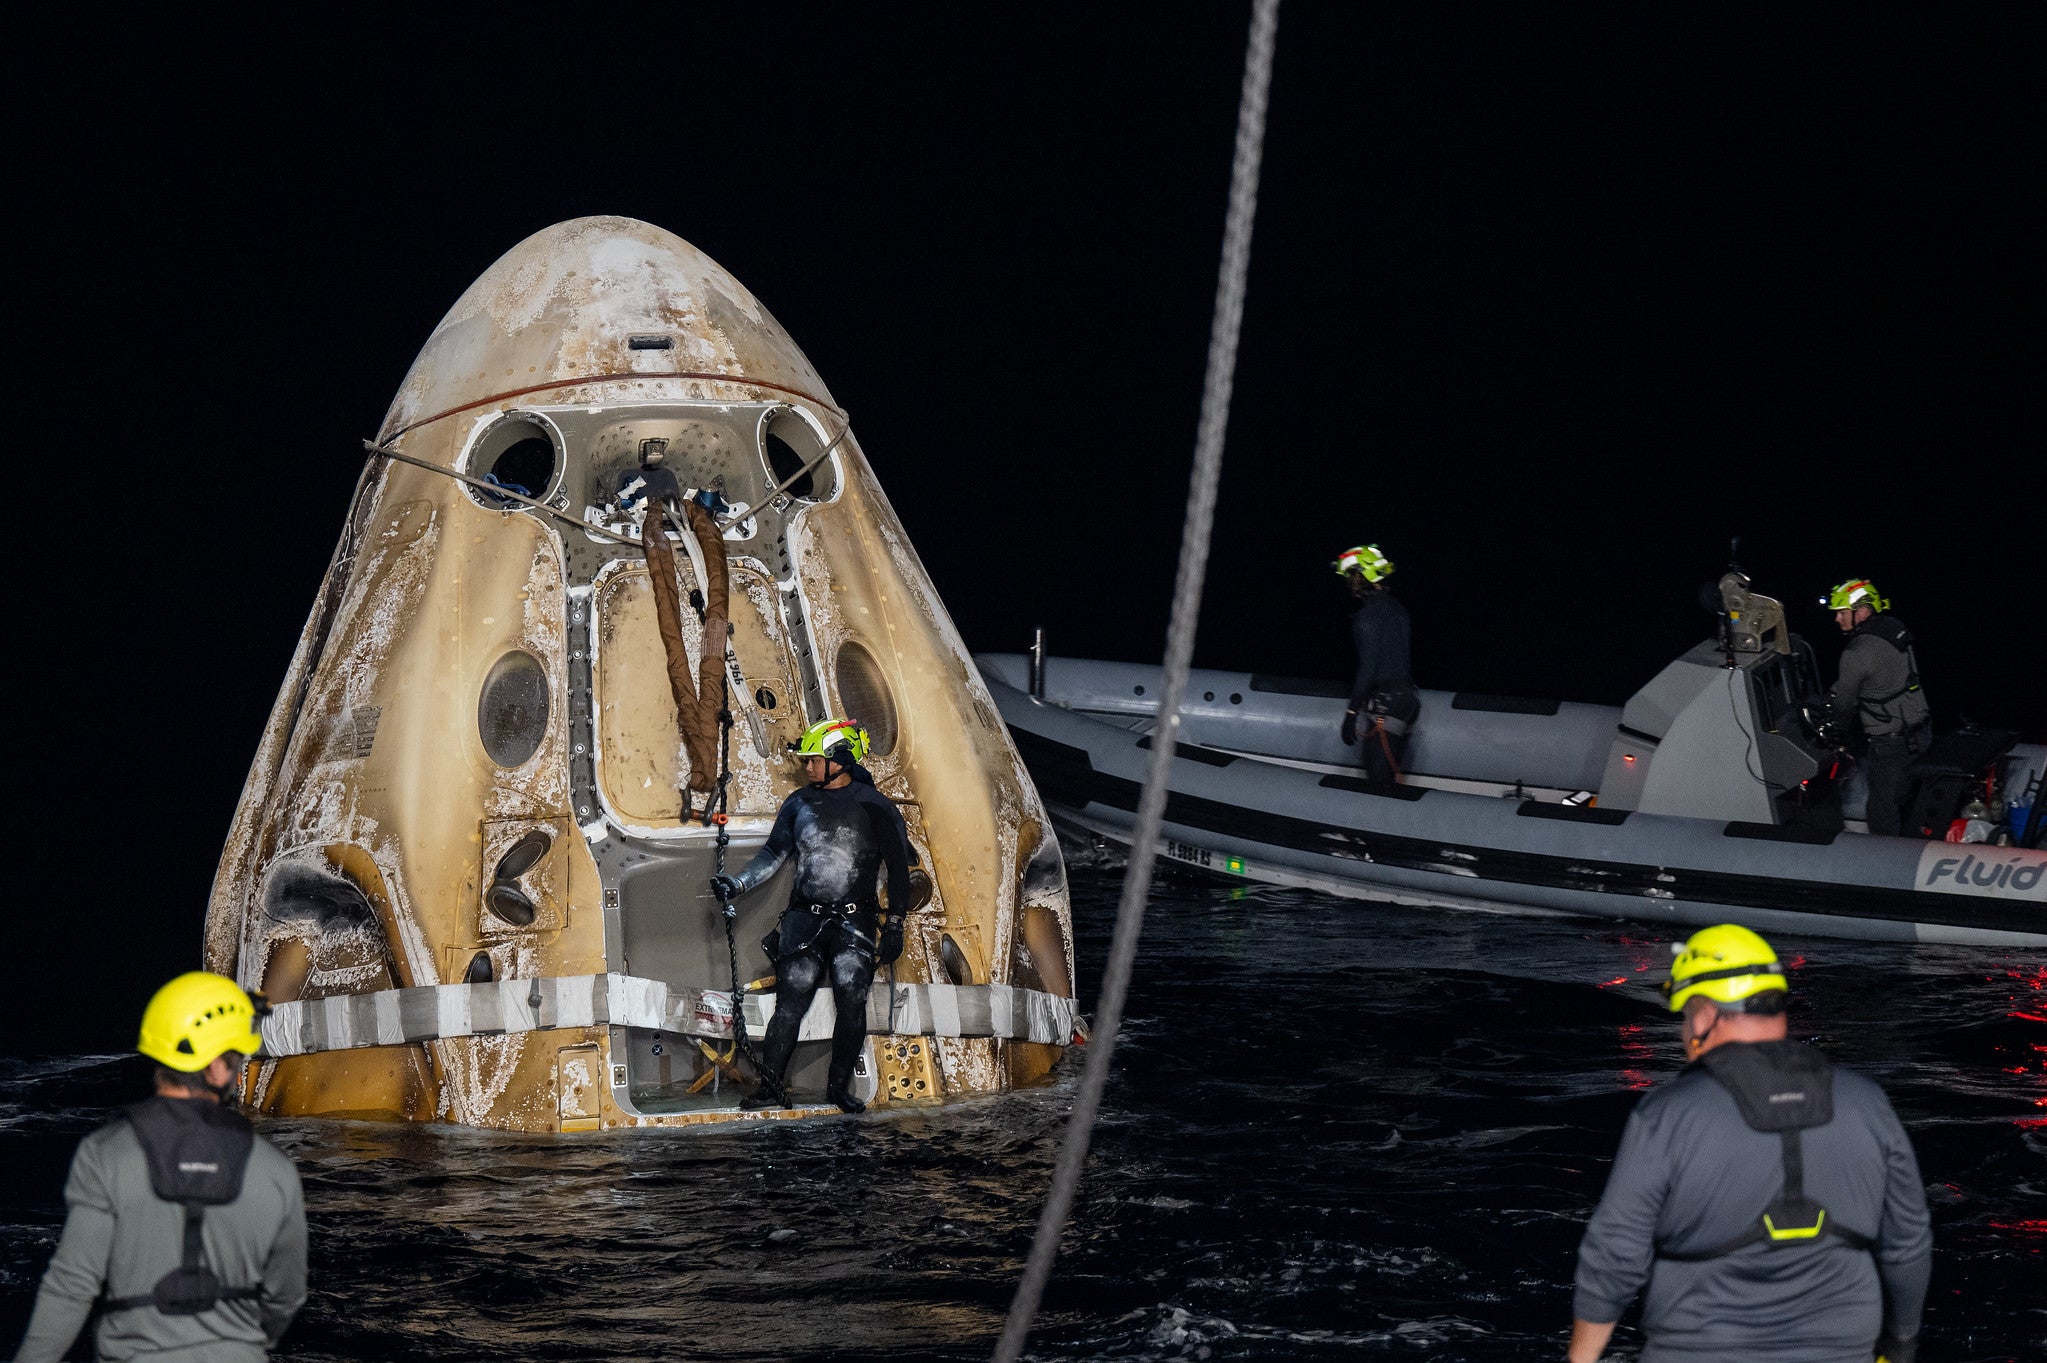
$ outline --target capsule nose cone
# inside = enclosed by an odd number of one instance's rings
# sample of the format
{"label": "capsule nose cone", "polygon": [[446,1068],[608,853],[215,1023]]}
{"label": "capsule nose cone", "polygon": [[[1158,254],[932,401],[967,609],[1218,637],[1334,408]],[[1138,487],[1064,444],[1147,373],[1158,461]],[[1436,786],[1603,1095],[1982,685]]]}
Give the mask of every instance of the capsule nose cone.
{"label": "capsule nose cone", "polygon": [[624,217],[590,217],[557,224],[526,239],[493,264],[453,305],[416,358],[380,429],[384,441],[445,414],[501,399],[593,381],[665,376],[733,379],[831,404],[829,393],[805,356],[756,298],[717,263],[672,232]]}

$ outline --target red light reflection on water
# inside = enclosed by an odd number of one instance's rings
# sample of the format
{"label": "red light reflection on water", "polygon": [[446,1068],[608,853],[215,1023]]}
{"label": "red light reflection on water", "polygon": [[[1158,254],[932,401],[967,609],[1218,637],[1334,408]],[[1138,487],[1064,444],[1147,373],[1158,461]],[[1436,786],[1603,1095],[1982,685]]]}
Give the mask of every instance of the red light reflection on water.
{"label": "red light reflection on water", "polygon": [[1988,1225],[1996,1229],[2016,1232],[2023,1235],[2047,1237],[2047,1219],[2030,1219],[2013,1222],[1989,1221]]}
{"label": "red light reflection on water", "polygon": [[[2005,972],[2006,977],[2018,981],[2032,991],[2047,992],[2047,967],[2039,967],[2028,973],[2013,968]],[[2047,1023],[2047,1014],[2026,1010],[2036,1005],[2034,1000],[2015,994],[2011,1001],[2019,1005],[2006,1015],[2012,1018],[2036,1022]]]}
{"label": "red light reflection on water", "polygon": [[1598,987],[1604,988],[1626,982],[1628,977],[1624,975],[1601,983]]}
{"label": "red light reflection on water", "polygon": [[1642,1027],[1637,1024],[1626,1024],[1618,1029],[1621,1050],[1626,1059],[1635,1064],[1620,1071],[1620,1083],[1626,1089],[1637,1091],[1651,1087],[1653,1080],[1647,1070],[1654,1057],[1654,1048],[1641,1039]]}

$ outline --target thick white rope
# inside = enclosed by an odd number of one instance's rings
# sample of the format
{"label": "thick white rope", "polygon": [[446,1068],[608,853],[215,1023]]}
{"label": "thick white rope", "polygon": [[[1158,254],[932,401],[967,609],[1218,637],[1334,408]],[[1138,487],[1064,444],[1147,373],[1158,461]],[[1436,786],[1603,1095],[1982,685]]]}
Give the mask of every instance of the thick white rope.
{"label": "thick white rope", "polygon": [[1200,418],[1164,662],[1164,684],[1146,781],[1137,811],[1124,882],[1085,1067],[1027,1265],[994,1356],[996,1363],[1017,1363],[1043,1295],[1088,1152],[1118,1034],[1153,871],[1203,587],[1235,368],[1254,220],[1279,0],[1255,0],[1244,68],[1228,208]]}

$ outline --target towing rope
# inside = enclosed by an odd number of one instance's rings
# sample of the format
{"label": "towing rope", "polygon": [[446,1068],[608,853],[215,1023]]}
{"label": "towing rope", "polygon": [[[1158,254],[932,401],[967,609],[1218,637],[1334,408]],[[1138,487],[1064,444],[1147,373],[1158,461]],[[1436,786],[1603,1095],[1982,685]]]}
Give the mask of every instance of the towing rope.
{"label": "towing rope", "polygon": [[1164,662],[1164,689],[1157,712],[1161,716],[1135,821],[1116,922],[1085,1067],[1051,1187],[1036,1230],[1031,1253],[994,1356],[996,1363],[1017,1363],[1050,1276],[1064,1224],[1068,1219],[1109,1074],[1158,848],[1183,695],[1190,665],[1209,550],[1223,445],[1234,378],[1257,193],[1279,0],[1254,0],[1243,76],[1223,251],[1219,271],[1200,418]]}

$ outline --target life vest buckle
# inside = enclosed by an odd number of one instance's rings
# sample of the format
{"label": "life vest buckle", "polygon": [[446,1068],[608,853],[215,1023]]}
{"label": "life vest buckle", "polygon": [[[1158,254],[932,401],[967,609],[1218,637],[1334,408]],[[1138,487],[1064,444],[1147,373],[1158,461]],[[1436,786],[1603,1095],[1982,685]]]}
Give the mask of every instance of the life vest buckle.
{"label": "life vest buckle", "polygon": [[[1826,1220],[1826,1210],[1807,1199],[1794,1202],[1779,1202],[1762,1214],[1763,1227],[1769,1239],[1774,1242],[1798,1241],[1815,1239],[1823,1233]],[[1777,1220],[1781,1217],[1792,1224],[1779,1225]]]}
{"label": "life vest buckle", "polygon": [[222,1288],[218,1279],[204,1264],[195,1266],[182,1266],[167,1273],[154,1285],[150,1297],[156,1309],[166,1315],[196,1315],[211,1309],[221,1300]]}

